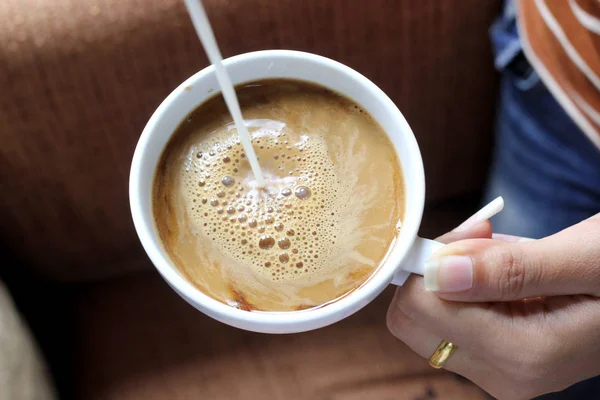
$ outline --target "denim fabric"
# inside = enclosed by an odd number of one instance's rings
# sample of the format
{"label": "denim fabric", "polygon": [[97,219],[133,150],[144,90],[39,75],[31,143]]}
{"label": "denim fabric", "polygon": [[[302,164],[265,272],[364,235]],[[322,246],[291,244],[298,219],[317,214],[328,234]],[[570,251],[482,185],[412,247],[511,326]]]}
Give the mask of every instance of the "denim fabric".
{"label": "denim fabric", "polygon": [[600,151],[577,127],[541,83],[526,91],[519,89],[514,83],[514,77],[504,73],[501,85],[501,94],[496,129],[496,144],[493,164],[486,196],[486,202],[501,194],[505,200],[505,210],[492,220],[495,231],[529,237],[538,238],[552,234],[600,212]]}
{"label": "denim fabric", "polygon": [[495,231],[535,238],[547,236],[600,212],[600,151],[574,123],[542,83],[523,55],[519,41],[514,12],[509,2],[503,13],[493,25],[490,32],[496,56],[496,66],[502,75],[500,97],[496,126],[496,144],[491,173],[485,200],[491,200],[501,194],[505,200],[505,210],[492,220]]}

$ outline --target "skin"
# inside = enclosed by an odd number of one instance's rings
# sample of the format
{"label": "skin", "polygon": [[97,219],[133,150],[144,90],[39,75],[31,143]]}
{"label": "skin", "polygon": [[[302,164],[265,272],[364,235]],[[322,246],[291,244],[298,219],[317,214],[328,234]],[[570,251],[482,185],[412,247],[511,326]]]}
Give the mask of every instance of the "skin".
{"label": "skin", "polygon": [[444,368],[466,377],[495,397],[501,399],[526,399],[547,393],[562,390],[575,383],[600,374],[600,214],[549,237],[534,241],[520,241],[517,237],[492,234],[492,227],[489,221],[482,222],[465,231],[448,233],[436,239],[448,244],[431,258],[449,255],[467,255],[473,261],[473,283],[470,289],[454,293],[425,291],[422,277],[414,276],[402,287],[398,288],[388,311],[387,324],[392,333],[424,358],[429,358],[443,338],[456,344],[458,348],[446,363]]}

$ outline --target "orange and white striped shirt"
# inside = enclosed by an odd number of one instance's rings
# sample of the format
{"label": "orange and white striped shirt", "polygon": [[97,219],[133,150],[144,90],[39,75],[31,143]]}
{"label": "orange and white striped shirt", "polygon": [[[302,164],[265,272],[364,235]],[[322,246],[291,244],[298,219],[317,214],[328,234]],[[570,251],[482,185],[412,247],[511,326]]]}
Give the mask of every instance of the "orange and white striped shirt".
{"label": "orange and white striped shirt", "polygon": [[517,20],[523,50],[528,60],[546,86],[566,112],[595,145],[600,149],[600,0],[516,0]]}

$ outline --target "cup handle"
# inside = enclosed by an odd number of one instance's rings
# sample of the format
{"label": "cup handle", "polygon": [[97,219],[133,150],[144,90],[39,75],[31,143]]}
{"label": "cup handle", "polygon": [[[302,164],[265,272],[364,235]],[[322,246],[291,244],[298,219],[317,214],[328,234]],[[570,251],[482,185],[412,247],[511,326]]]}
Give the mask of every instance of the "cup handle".
{"label": "cup handle", "polygon": [[394,276],[391,283],[398,286],[403,285],[411,273],[422,275],[424,275],[425,263],[434,252],[446,245],[443,243],[428,239],[417,237],[414,242],[408,253],[404,259],[399,269]]}

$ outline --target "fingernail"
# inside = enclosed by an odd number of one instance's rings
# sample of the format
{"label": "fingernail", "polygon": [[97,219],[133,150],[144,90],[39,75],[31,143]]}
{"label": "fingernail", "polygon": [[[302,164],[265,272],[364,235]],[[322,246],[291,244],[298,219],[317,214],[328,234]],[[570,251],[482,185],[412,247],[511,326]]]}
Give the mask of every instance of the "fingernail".
{"label": "fingernail", "polygon": [[446,257],[430,259],[425,265],[424,282],[426,291],[447,292],[460,292],[471,288],[473,283],[473,266],[472,259],[467,256],[444,256]]}
{"label": "fingernail", "polygon": [[482,222],[489,219],[493,216],[500,212],[504,208],[504,203],[503,198],[499,196],[470,217],[456,228],[453,231],[458,232],[465,231]]}

